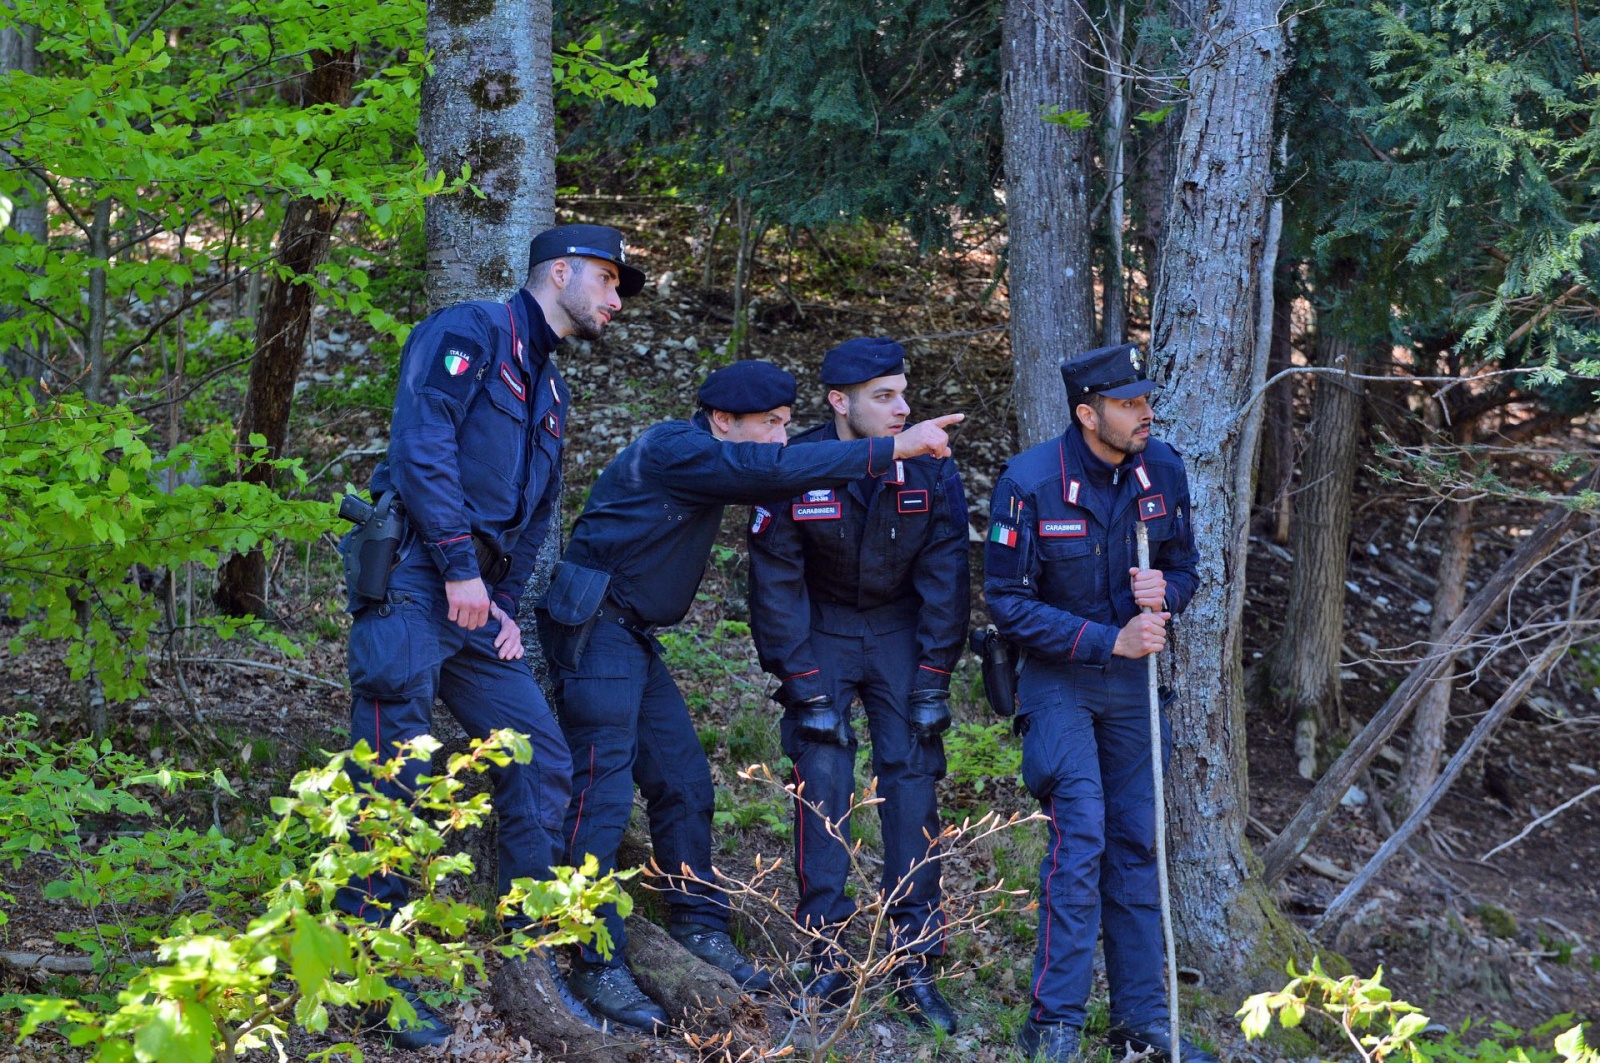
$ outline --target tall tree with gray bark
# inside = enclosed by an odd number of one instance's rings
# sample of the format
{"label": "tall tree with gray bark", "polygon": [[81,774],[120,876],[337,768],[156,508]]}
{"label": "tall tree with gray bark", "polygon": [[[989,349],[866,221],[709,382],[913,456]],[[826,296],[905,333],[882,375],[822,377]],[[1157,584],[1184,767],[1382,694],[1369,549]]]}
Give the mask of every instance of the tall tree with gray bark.
{"label": "tall tree with gray bark", "polygon": [[429,0],[426,44],[434,56],[433,72],[424,80],[419,135],[430,172],[458,173],[466,164],[482,197],[469,193],[430,198],[426,212],[427,292],[431,310],[469,299],[505,299],[523,283],[527,268],[527,250],[532,236],[553,224],[555,181],[551,0]]}
{"label": "tall tree with gray bark", "polygon": [[1057,368],[1063,359],[1097,346],[1091,247],[1090,186],[1093,134],[1088,114],[1087,13],[1075,0],[1007,0],[1002,28],[1004,160],[1007,217],[1010,324],[1019,445],[1026,449],[1061,432],[1068,421],[1068,406]]}
{"label": "tall tree with gray bark", "polygon": [[1246,766],[1241,634],[1251,482],[1261,409],[1253,396],[1264,380],[1266,346],[1257,342],[1260,300],[1271,295],[1261,284],[1274,147],[1273,116],[1288,47],[1280,0],[1230,0],[1191,9],[1197,28],[1189,64],[1190,96],[1177,150],[1150,344],[1164,385],[1159,431],[1186,455],[1191,482],[1194,530],[1200,550],[1199,593],[1184,615],[1162,663],[1178,690],[1168,811],[1172,826],[1173,904],[1182,960],[1204,972],[1208,990],[1227,998],[1282,970],[1283,960],[1304,941],[1269,897],[1245,842]]}
{"label": "tall tree with gray bark", "polygon": [[[432,74],[424,80],[419,134],[430,172],[456,172],[466,165],[482,195],[460,194],[430,198],[426,213],[427,287],[430,310],[468,299],[506,299],[526,280],[528,247],[532,237],[555,222],[555,159],[551,0],[430,0],[426,41],[435,58]],[[559,513],[553,521],[531,578],[528,597],[538,597],[560,552],[562,529]],[[542,655],[534,653],[533,668],[542,677]]]}

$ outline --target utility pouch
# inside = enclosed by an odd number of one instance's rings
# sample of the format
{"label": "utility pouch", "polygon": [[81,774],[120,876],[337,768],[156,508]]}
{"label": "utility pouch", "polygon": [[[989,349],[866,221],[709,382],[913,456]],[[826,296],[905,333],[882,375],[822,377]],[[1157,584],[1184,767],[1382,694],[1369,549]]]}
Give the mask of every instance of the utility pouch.
{"label": "utility pouch", "polygon": [[480,576],[486,587],[491,589],[508,575],[512,560],[510,553],[502,553],[493,541],[484,536],[474,533],[472,539]]}
{"label": "utility pouch", "polygon": [[570,670],[577,669],[609,587],[611,574],[562,561],[553,568],[549,590],[541,606],[550,621],[548,632],[547,649],[551,661],[554,665]]}
{"label": "utility pouch", "polygon": [[346,495],[341,501],[339,512],[341,517],[356,523],[357,527],[346,537],[342,550],[347,589],[353,598],[372,603],[384,601],[399,547],[406,530],[403,508],[392,492],[383,493],[374,506],[354,495]]}
{"label": "utility pouch", "polygon": [[998,716],[1009,718],[1017,712],[1017,688],[1016,655],[1010,642],[998,633],[992,624],[972,631],[969,644],[979,659],[984,692],[992,710]]}

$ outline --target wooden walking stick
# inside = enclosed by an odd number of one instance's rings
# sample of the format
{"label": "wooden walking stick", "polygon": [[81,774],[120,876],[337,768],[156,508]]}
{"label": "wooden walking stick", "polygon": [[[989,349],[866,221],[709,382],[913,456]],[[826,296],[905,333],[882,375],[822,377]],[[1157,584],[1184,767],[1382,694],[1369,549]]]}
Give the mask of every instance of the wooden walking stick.
{"label": "wooden walking stick", "polygon": [[[1154,808],[1155,840],[1162,924],[1164,936],[1168,987],[1170,1054],[1171,1063],[1180,1063],[1179,1013],[1174,929],[1172,920],[1166,842],[1166,824],[1160,716],[1160,700],[1157,655],[1152,653],[1146,656],[1148,667],[1148,690]],[[1138,561],[1141,570],[1150,569],[1150,551],[1147,527],[1141,520],[1136,526]],[[1143,607],[1144,612],[1151,612],[1150,607]]]}

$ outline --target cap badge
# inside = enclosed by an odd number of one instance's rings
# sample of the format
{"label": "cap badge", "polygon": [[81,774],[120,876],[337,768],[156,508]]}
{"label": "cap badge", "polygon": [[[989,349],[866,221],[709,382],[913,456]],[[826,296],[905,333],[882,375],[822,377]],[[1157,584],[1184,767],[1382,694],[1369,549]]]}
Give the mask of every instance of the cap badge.
{"label": "cap badge", "polygon": [[1128,359],[1130,367],[1136,372],[1142,371],[1143,366],[1141,356],[1137,348],[1134,348],[1129,350]]}

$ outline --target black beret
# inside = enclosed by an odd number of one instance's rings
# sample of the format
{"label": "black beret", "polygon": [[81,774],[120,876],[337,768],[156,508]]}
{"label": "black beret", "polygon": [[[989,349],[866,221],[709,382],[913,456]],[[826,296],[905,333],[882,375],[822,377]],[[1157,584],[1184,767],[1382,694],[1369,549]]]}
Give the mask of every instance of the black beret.
{"label": "black beret", "polygon": [[547,229],[531,240],[528,268],[530,272],[540,262],[573,255],[602,259],[613,263],[619,271],[618,295],[630,298],[641,291],[645,281],[645,273],[627,263],[621,233],[613,227],[589,224],[573,224]]}
{"label": "black beret", "polygon": [[1098,393],[1113,399],[1131,398],[1149,393],[1156,385],[1146,377],[1146,362],[1135,344],[1124,344],[1092,350],[1062,363],[1060,369],[1070,402],[1075,404],[1090,393]]}
{"label": "black beret", "polygon": [[741,360],[712,372],[700,387],[697,396],[700,404],[708,408],[737,415],[764,412],[780,407],[793,405],[797,394],[797,383],[792,374],[768,362],[756,360]]}
{"label": "black beret", "polygon": [[821,381],[827,385],[848,386],[865,382],[880,377],[904,373],[904,347],[889,337],[863,338],[849,340],[829,350],[824,357],[821,369]]}

